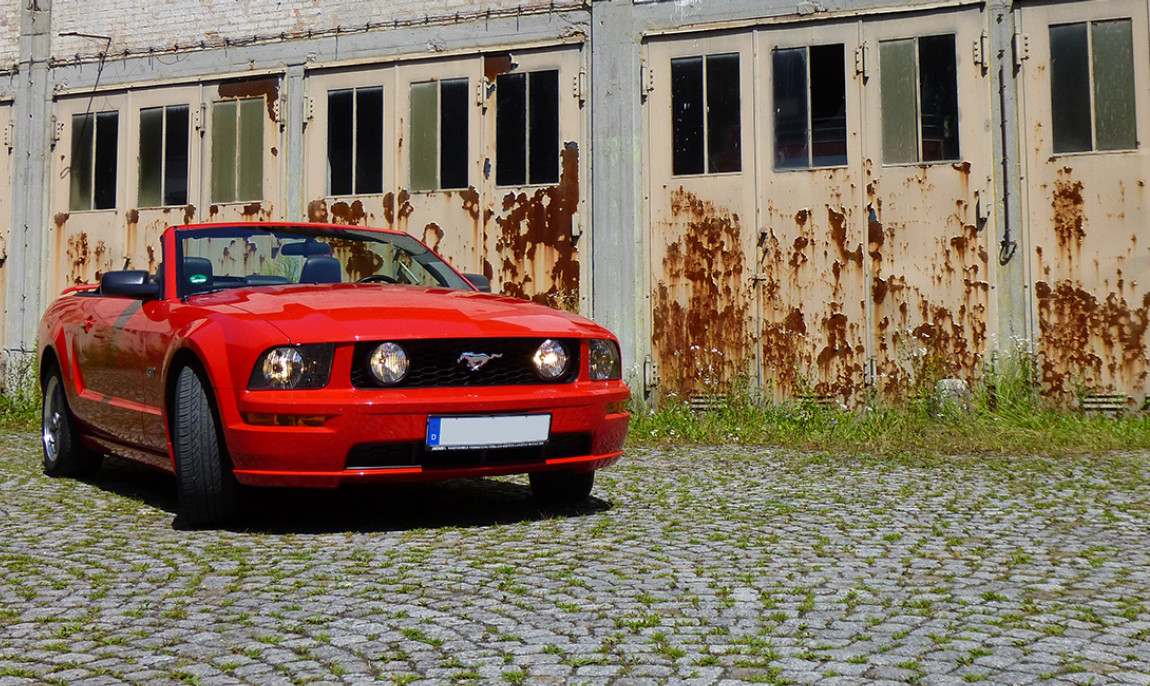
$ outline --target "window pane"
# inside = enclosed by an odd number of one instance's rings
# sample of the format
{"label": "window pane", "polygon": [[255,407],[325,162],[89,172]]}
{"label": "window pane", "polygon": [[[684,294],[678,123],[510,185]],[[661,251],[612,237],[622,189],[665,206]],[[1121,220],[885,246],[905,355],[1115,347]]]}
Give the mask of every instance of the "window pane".
{"label": "window pane", "polygon": [[847,164],[846,110],[844,49],[842,44],[811,47],[809,51],[810,71],[811,144],[812,156],[812,166],[831,166]]}
{"label": "window pane", "polygon": [[725,54],[707,56],[707,91],[708,169],[709,173],[736,172],[741,170],[740,88],[739,79],[739,54]]}
{"label": "window pane", "polygon": [[116,178],[117,164],[118,112],[101,112],[96,115],[96,127],[93,202],[93,209],[105,209],[114,208],[116,204]]}
{"label": "window pane", "polygon": [[559,179],[559,82],[557,69],[530,73],[530,174],[529,182],[533,184],[556,183]]}
{"label": "window pane", "polygon": [[249,201],[262,199],[262,174],[264,118],[266,110],[265,101],[260,98],[244,99],[239,102],[239,137],[238,144],[239,150],[238,169],[237,200]]}
{"label": "window pane", "polygon": [[411,118],[410,167],[410,182],[413,190],[419,191],[434,190],[438,184],[438,136],[439,118],[438,95],[439,84],[435,82],[415,83],[410,86]]}
{"label": "window pane", "polygon": [[704,122],[703,99],[703,73],[701,57],[675,59],[671,61],[672,116],[672,140],[673,148],[672,173],[676,175],[704,173],[704,154],[703,131]]}
{"label": "window pane", "polygon": [[328,195],[349,195],[353,193],[353,133],[354,91],[350,89],[328,91],[328,132],[327,149],[329,186]]}
{"label": "window pane", "polygon": [[773,73],[775,160],[775,169],[804,168],[809,166],[806,48],[775,50],[773,57]]}
{"label": "window pane", "polygon": [[1053,149],[1055,153],[1092,150],[1087,28],[1085,23],[1050,27],[1052,130]]}
{"label": "window pane", "polygon": [[94,130],[95,120],[94,114],[74,114],[72,118],[72,136],[70,170],[70,201],[69,206],[71,210],[86,210],[91,209],[92,154],[95,134]]}
{"label": "window pane", "polygon": [[187,204],[187,188],[189,153],[188,139],[190,122],[188,106],[173,106],[166,108],[164,159],[164,185],[163,204],[170,206]]}
{"label": "window pane", "polygon": [[1135,88],[1133,68],[1133,46],[1130,20],[1112,20],[1092,23],[1092,40],[1097,149],[1101,150],[1136,149],[1135,99]]}
{"label": "window pane", "polygon": [[382,88],[368,88],[356,90],[356,175],[355,194],[381,193],[383,188],[382,171],[383,143],[383,95]]}
{"label": "window pane", "polygon": [[162,106],[140,110],[140,132],[138,205],[144,207],[153,207],[161,205],[163,201],[163,172],[164,138],[163,134],[164,112]]}
{"label": "window pane", "polygon": [[883,162],[889,164],[918,162],[916,107],[915,43],[912,39],[880,42],[880,82],[883,147]]}
{"label": "window pane", "polygon": [[527,112],[526,73],[498,75],[496,84],[496,185],[523,185],[526,181]]}
{"label": "window pane", "polygon": [[920,105],[922,152],[921,161],[955,160],[959,158],[957,84],[955,43],[953,34],[919,38],[919,54]]}
{"label": "window pane", "polygon": [[213,102],[212,139],[212,163],[211,196],[213,202],[233,202],[236,198],[236,147],[237,105],[236,101]]}
{"label": "window pane", "polygon": [[469,156],[468,143],[468,79],[449,79],[441,82],[440,174],[440,188],[467,188],[469,184],[467,165]]}

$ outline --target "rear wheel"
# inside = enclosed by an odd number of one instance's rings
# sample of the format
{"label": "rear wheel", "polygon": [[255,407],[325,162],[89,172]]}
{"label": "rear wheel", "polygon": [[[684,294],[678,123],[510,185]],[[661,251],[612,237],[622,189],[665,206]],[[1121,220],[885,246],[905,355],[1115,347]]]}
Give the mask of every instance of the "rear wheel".
{"label": "rear wheel", "polygon": [[213,403],[207,391],[208,386],[195,368],[189,366],[181,369],[176,381],[173,441],[180,506],[185,519],[193,526],[217,526],[235,519],[239,512],[239,486],[234,477]]}
{"label": "rear wheel", "polygon": [[567,471],[549,471],[528,474],[533,497],[542,505],[553,506],[568,506],[578,504],[587,498],[592,491],[594,480],[594,471],[578,473]]}
{"label": "rear wheel", "polygon": [[54,365],[49,371],[44,384],[42,408],[42,436],[44,472],[50,476],[83,476],[92,474],[100,468],[102,456],[91,451],[82,444],[78,435],[75,421],[69,410],[61,373]]}

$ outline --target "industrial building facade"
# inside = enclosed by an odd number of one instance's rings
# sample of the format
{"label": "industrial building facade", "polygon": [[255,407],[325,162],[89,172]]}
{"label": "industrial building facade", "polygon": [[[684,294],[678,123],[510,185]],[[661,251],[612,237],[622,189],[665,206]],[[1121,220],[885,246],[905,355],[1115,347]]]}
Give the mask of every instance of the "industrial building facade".
{"label": "industrial building facade", "polygon": [[1032,355],[1046,396],[1069,405],[1092,399],[1137,409],[1148,396],[1150,289],[1146,135],[1150,130],[1150,45],[1147,0],[1082,0],[1067,2],[676,0],[352,2],[348,0],[149,1],[8,0],[0,19],[0,277],[5,313],[0,334],[7,377],[29,366],[39,314],[58,292],[117,268],[156,268],[159,235],[170,223],[305,220],[393,227],[421,238],[464,271],[485,273],[498,292],[588,314],[619,334],[635,395],[717,396],[745,387],[775,400],[808,395],[843,405],[905,397],[938,377],[977,381],[1009,355]]}

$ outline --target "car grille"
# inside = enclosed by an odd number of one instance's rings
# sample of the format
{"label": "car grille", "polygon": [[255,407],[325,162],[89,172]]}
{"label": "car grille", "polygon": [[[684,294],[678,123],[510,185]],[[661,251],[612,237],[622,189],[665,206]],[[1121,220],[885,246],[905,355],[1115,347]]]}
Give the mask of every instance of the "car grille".
{"label": "car grille", "polygon": [[[579,339],[559,339],[571,357],[568,371],[563,377],[551,382],[544,382],[536,375],[532,357],[544,338],[480,338],[476,339],[443,339],[395,341],[404,347],[409,359],[409,372],[401,382],[388,388],[508,386],[548,383],[570,383],[575,381],[579,372]],[[366,389],[383,387],[370,372],[368,362],[370,355],[381,341],[357,343],[354,349],[350,382],[356,388]],[[462,356],[467,353],[493,356],[476,370],[471,370]]]}
{"label": "car grille", "polygon": [[552,459],[584,456],[591,454],[591,435],[587,433],[553,434],[547,444],[538,446],[483,449],[453,449],[433,451],[428,449],[423,441],[388,442],[359,444],[350,449],[345,469],[375,469],[409,467],[421,467],[428,470],[540,463]]}

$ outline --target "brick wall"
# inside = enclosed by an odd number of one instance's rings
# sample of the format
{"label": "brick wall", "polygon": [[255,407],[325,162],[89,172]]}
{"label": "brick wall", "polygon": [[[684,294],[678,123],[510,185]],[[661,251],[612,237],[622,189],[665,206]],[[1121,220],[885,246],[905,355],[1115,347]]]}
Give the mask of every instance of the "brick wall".
{"label": "brick wall", "polygon": [[[53,55],[58,58],[95,54],[104,48],[102,43],[89,38],[59,35],[71,32],[110,36],[112,52],[167,49],[201,42],[241,41],[255,37],[268,37],[288,33],[331,30],[337,28],[362,28],[367,24],[401,22],[431,17],[441,20],[458,14],[473,17],[478,11],[514,11],[520,6],[526,11],[570,3],[539,0],[391,0],[385,2],[366,2],[362,0],[100,0],[52,0]],[[0,29],[5,20],[0,16]]]}
{"label": "brick wall", "polygon": [[21,16],[21,0],[0,0],[0,69],[10,68],[18,61],[19,53],[19,35]]}

